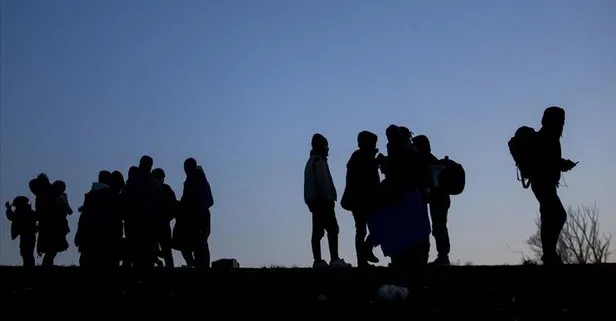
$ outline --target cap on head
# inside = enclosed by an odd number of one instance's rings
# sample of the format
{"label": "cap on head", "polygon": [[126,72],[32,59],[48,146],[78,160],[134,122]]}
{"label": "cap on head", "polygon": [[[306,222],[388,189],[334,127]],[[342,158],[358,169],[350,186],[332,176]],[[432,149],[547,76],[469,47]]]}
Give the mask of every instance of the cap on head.
{"label": "cap on head", "polygon": [[324,147],[328,145],[328,143],[327,139],[323,135],[319,133],[315,133],[312,138],[311,143],[311,147],[316,150],[321,149]]}

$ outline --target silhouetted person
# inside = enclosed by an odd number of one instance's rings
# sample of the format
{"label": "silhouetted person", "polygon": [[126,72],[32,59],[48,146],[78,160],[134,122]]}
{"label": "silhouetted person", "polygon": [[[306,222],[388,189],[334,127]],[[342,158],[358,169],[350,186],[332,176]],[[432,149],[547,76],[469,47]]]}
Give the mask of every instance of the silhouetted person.
{"label": "silhouetted person", "polygon": [[68,249],[68,244],[66,236],[69,232],[68,222],[66,216],[66,208],[58,200],[61,194],[58,189],[54,189],[46,174],[41,174],[30,182],[30,188],[35,196],[35,210],[39,219],[39,233],[37,245],[37,251],[40,256],[44,254],[42,266],[52,266],[58,253],[62,252]]}
{"label": "silhouetted person", "polygon": [[369,266],[368,262],[377,263],[379,262],[378,258],[373,254],[373,245],[368,235],[367,224],[367,217],[380,207],[380,177],[378,171],[378,163],[375,157],[378,152],[377,144],[378,138],[375,134],[367,131],[363,131],[358,134],[357,140],[359,149],[354,152],[347,163],[346,186],[341,205],[352,212],[355,223],[355,244],[358,266],[361,267]]}
{"label": "silhouetted person", "polygon": [[567,216],[566,211],[558,195],[557,190],[562,173],[572,169],[577,165],[573,161],[562,158],[560,139],[563,133],[565,121],[565,112],[562,108],[554,106],[546,109],[543,115],[541,128],[537,133],[537,149],[533,173],[530,178],[531,188],[540,205],[540,213],[541,225],[540,230],[543,253],[542,261],[547,265],[554,264],[562,264],[562,260],[556,250],[557,242],[561,231],[566,221]]}
{"label": "silhouetted person", "polygon": [[194,158],[187,158],[184,163],[184,170],[186,174],[186,178],[180,203],[180,208],[176,218],[176,222],[173,233],[173,244],[174,248],[180,250],[188,266],[193,266],[199,268],[208,268],[210,265],[210,254],[208,241],[211,231],[211,216],[210,209],[214,203],[210,185],[202,168]]}
{"label": "silhouetted person", "polygon": [[327,262],[322,259],[321,252],[321,241],[327,231],[327,236],[330,254],[330,266],[343,267],[351,266],[339,257],[338,248],[338,244],[339,226],[336,218],[335,209],[335,203],[337,199],[336,189],[332,179],[327,160],[329,148],[327,139],[322,135],[317,133],[313,135],[311,143],[312,147],[309,158],[306,165],[304,175],[304,200],[309,209],[312,214],[312,232],[311,243],[314,261],[313,267],[323,267],[328,266]]}
{"label": "silhouetted person", "polygon": [[[417,191],[426,199],[429,174],[428,164],[424,157],[418,152],[411,139],[413,134],[407,128],[402,126],[390,125],[386,130],[386,136],[388,141],[387,148],[387,156],[385,159],[384,173],[386,178],[382,184],[385,191],[385,200],[387,205],[394,207],[399,207],[402,203],[404,197],[411,191]],[[425,240],[421,240],[408,248],[395,254],[391,255],[391,265],[403,268],[416,265],[422,265],[426,264],[428,260],[430,243],[429,244],[429,234]]]}
{"label": "silhouetted person", "polygon": [[119,200],[119,196],[110,186],[112,182],[112,177],[110,171],[102,170],[98,176],[98,181],[93,183],[90,191],[85,194],[83,207],[78,223],[78,228],[75,237],[75,244],[78,248],[80,253],[80,266],[87,268],[108,268],[117,266],[118,261],[116,252],[118,249],[122,235],[122,230],[121,217],[117,211]]}
{"label": "silhouetted person", "polygon": [[[438,187],[430,191],[430,201],[429,206],[432,225],[432,234],[434,237],[438,254],[437,259],[432,263],[446,265],[450,264],[449,258],[450,246],[450,242],[447,225],[448,211],[451,204],[450,196],[448,192]],[[439,159],[432,154],[430,142],[427,136],[423,135],[413,137],[414,145],[421,154],[428,159],[430,165],[439,165]]]}
{"label": "silhouetted person", "polygon": [[129,242],[133,248],[132,255],[134,259],[134,263],[137,267],[149,269],[154,267],[154,260],[157,256],[157,244],[158,246],[157,233],[158,223],[157,219],[160,208],[160,196],[161,190],[151,174],[153,163],[153,159],[149,156],[145,155],[140,158],[138,169],[131,174],[125,187],[126,199],[128,204],[126,222]]}
{"label": "silhouetted person", "polygon": [[158,237],[161,254],[165,262],[165,266],[171,269],[174,265],[172,253],[172,244],[171,246],[172,235],[170,221],[175,218],[179,204],[175,194],[171,187],[167,184],[164,183],[165,173],[160,167],[152,171],[152,175],[154,178],[161,186],[162,193],[161,194],[162,200],[158,203],[162,204],[161,209],[158,213],[159,215],[159,233]]}
{"label": "silhouetted person", "polygon": [[11,221],[11,237],[14,241],[18,236],[20,239],[19,247],[24,267],[29,267],[35,266],[34,250],[35,250],[37,227],[37,217],[36,212],[32,209],[27,197],[23,196],[19,196],[14,199],[12,205],[9,201],[5,203],[7,220]]}
{"label": "silhouetted person", "polygon": [[125,181],[123,175],[120,171],[114,170],[111,174],[110,181],[111,185],[110,186],[116,193],[120,194],[124,188],[125,186]]}
{"label": "silhouetted person", "polygon": [[68,197],[66,191],[66,185],[62,180],[57,180],[52,184],[52,188],[56,197],[56,201],[60,207],[59,210],[63,212],[65,216],[66,215],[72,215],[73,211],[68,201]]}
{"label": "silhouetted person", "polygon": [[388,141],[387,146],[387,156],[383,157],[379,155],[379,159],[384,159],[384,164],[381,165],[385,178],[383,185],[385,190],[385,197],[387,201],[392,204],[399,204],[404,194],[410,190],[413,184],[412,171],[414,165],[411,160],[408,139],[399,126],[391,125],[386,130],[386,136]]}

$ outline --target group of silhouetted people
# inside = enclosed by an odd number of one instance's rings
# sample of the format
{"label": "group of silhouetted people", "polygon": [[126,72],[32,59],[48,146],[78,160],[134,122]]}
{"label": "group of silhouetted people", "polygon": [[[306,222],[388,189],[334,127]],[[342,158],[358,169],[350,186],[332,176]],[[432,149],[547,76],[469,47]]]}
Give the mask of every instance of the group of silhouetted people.
{"label": "group of silhouetted people", "polygon": [[[210,264],[208,240],[210,233],[210,209],[214,203],[209,183],[203,170],[193,157],[186,159],[183,166],[186,176],[182,196],[179,201],[170,186],[164,183],[165,175],[164,170],[157,168],[152,171],[153,159],[146,155],[141,158],[139,165],[130,168],[126,182],[120,171],[100,171],[98,177],[84,197],[83,205],[78,208],[80,214],[74,242],[80,253],[79,265],[88,268],[108,268],[122,266],[126,267],[147,268],[163,265],[170,268],[174,266],[172,249],[180,251],[188,267],[207,268]],[[70,231],[67,216],[73,213],[67,199],[65,182],[59,181],[51,183],[46,174],[40,174],[28,184],[35,197],[33,210],[26,196],[17,196],[12,203],[6,202],[7,218],[12,222],[11,235],[13,239],[20,238],[20,251],[24,266],[35,266],[34,251],[43,256],[43,266],[52,266],[57,254],[68,249],[67,235]],[[175,219],[175,225],[172,232],[171,221]]]}
{"label": "group of silhouetted people", "polygon": [[[101,171],[79,210],[80,214],[75,240],[80,253],[80,267],[103,267],[130,266],[147,268],[159,265],[174,267],[172,248],[180,251],[188,266],[209,268],[210,209],[214,203],[209,183],[203,170],[192,157],[183,162],[186,178],[181,199],[177,200],[174,191],[164,182],[165,172],[159,168],[152,170],[153,158],[143,155],[138,166],[131,167],[126,182],[119,171]],[[407,127],[392,125],[386,129],[387,155],[379,154],[377,135],[368,131],[361,131],[356,138],[358,147],[347,162],[346,185],[340,201],[342,208],[352,213],[355,223],[355,248],[359,267],[368,267],[379,261],[372,251],[376,245],[369,234],[368,219],[386,207],[401,207],[403,198],[410,192],[419,194],[423,203],[429,210],[431,233],[435,239],[438,255],[433,264],[449,264],[450,242],[447,221],[452,195],[461,195],[465,185],[465,172],[462,166],[448,157],[440,159],[433,155],[429,138],[424,135],[415,136]],[[540,131],[522,125],[508,143],[510,152],[519,172],[518,178],[526,189],[530,186],[540,205],[541,223],[542,261],[547,265],[562,264],[556,246],[567,215],[557,192],[562,172],[572,170],[577,163],[563,158],[560,143],[565,121],[565,109],[554,106],[544,110]],[[34,251],[43,256],[43,265],[53,265],[57,254],[68,249],[67,235],[69,231],[67,216],[73,213],[67,199],[65,182],[59,181],[51,182],[44,173],[29,182],[30,189],[35,196],[34,210],[25,196],[17,196],[12,203],[6,202],[7,217],[11,222],[12,239],[20,238],[20,252],[25,266],[35,266]],[[312,136],[310,156],[304,171],[304,200],[312,215],[312,230],[311,245],[315,267],[350,267],[338,254],[339,228],[335,211],[338,195],[328,165],[329,145],[325,136],[317,133]],[[391,257],[392,265],[405,266],[427,264],[430,246],[429,235]],[[321,252],[321,240],[327,234],[331,262],[324,261]],[[173,231],[170,222],[175,219]]]}
{"label": "group of silhouetted people", "polygon": [[[449,253],[450,247],[447,226],[447,217],[450,204],[450,195],[457,195],[461,193],[465,183],[465,175],[462,166],[448,158],[439,159],[432,154],[430,142],[425,135],[414,136],[407,127],[392,125],[386,129],[387,145],[387,156],[380,154],[377,147],[378,135],[368,131],[361,131],[357,137],[358,148],[351,156],[347,164],[346,185],[341,201],[341,206],[352,213],[355,223],[355,248],[359,267],[367,267],[379,261],[373,252],[374,244],[368,232],[367,223],[369,215],[374,215],[385,206],[397,206],[408,191],[416,191],[421,193],[423,199],[430,207],[434,236],[437,244],[438,256],[434,264],[449,264]],[[310,156],[305,168],[304,191],[304,199],[312,215],[312,249],[314,260],[314,267],[337,266],[349,266],[346,262],[338,256],[338,237],[339,229],[334,209],[337,198],[336,189],[329,170],[328,161],[329,148],[327,139],[321,134],[317,133],[312,138]],[[391,257],[393,265],[400,263],[418,264],[427,263],[429,251],[429,239],[425,239],[407,250]],[[331,259],[329,265],[321,256],[320,242],[326,231]],[[435,184],[433,170],[440,168],[440,184]],[[384,177],[382,182],[379,169]]]}

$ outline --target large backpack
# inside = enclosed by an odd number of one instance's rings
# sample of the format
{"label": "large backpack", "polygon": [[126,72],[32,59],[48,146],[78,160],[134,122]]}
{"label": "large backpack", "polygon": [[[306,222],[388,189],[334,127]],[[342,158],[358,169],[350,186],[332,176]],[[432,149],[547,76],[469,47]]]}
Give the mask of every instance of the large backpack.
{"label": "large backpack", "polygon": [[438,161],[438,164],[445,167],[439,176],[439,186],[450,195],[457,195],[461,194],[464,190],[465,186],[465,171],[462,165],[446,156],[444,158]]}
{"label": "large backpack", "polygon": [[530,178],[532,177],[534,169],[533,168],[535,164],[534,157],[536,151],[537,133],[533,128],[526,126],[522,126],[517,129],[513,137],[508,142],[509,150],[517,168],[516,173],[517,178],[522,184],[523,188],[528,188],[530,185]]}

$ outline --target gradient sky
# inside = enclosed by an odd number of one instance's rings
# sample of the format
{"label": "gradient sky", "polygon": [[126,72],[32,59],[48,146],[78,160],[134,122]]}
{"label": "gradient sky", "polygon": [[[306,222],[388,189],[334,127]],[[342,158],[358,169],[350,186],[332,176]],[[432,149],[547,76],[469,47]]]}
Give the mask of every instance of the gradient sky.
{"label": "gradient sky", "polygon": [[[6,0],[1,2],[1,24],[0,201],[30,194],[26,183],[41,171],[66,182],[71,203],[76,210],[100,169],[126,171],[147,153],[167,172],[167,180],[179,196],[184,178],[182,160],[192,155],[203,165],[211,183],[216,204],[212,210],[211,258],[234,257],[244,266],[306,266],[312,264],[310,248],[310,215],[303,201],[303,173],[314,131],[327,135],[331,147],[330,166],[339,194],[343,192],[346,161],[356,146],[356,133],[367,129],[379,134],[381,151],[385,149],[384,129],[393,122],[430,136],[435,154],[459,160],[468,171],[465,194],[453,198],[449,223],[453,259],[478,264],[518,263],[521,249],[528,253],[524,240],[534,232],[538,206],[530,190],[521,189],[506,143],[519,125],[538,126],[544,107],[561,104],[569,114],[562,143],[564,155],[580,162],[578,168],[564,176],[568,187],[559,190],[565,204],[597,204],[601,211],[603,231],[616,235],[616,200],[614,196],[616,135],[616,2],[608,0],[393,1],[343,0],[296,1],[110,0]],[[338,207],[341,255],[355,264],[352,216]],[[0,264],[19,264],[18,243],[10,241],[9,222],[0,218]],[[72,216],[71,249],[59,255],[58,264],[76,264],[77,254],[72,242],[78,217]]]}

